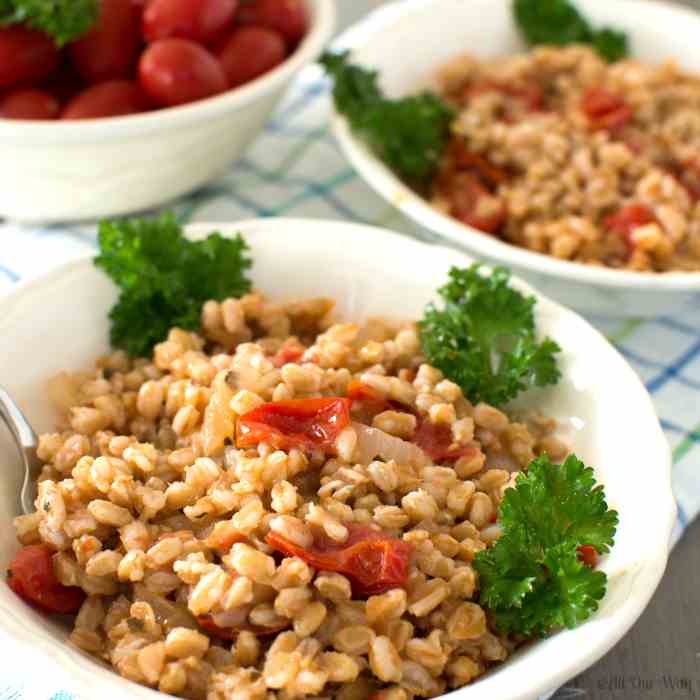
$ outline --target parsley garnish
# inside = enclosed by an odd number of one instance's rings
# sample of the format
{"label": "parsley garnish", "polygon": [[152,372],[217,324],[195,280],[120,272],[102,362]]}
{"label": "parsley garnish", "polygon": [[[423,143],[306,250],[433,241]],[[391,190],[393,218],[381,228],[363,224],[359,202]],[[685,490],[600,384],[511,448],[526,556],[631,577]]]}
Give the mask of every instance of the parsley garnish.
{"label": "parsley garnish", "polygon": [[100,224],[98,240],[100,251],[94,263],[104,270],[121,290],[119,300],[110,312],[111,327],[110,338],[113,346],[124,349],[132,356],[147,356],[155,344],[163,340],[172,326],[191,331],[199,327],[201,307],[208,300],[222,300],[228,297],[238,297],[250,290],[250,281],[245,275],[252,262],[246,255],[248,248],[242,237],[226,238],[215,232],[199,242],[188,240],[172,214],[164,214],[159,219],[145,220],[106,221]]}
{"label": "parsley garnish", "polygon": [[579,11],[567,0],[513,0],[513,13],[522,35],[529,45],[547,44],[551,45],[590,44],[606,61],[613,62],[628,56],[628,40],[623,32],[610,28],[595,29]]}
{"label": "parsley garnish", "polygon": [[0,0],[0,25],[21,24],[36,30],[40,30],[52,37],[57,46],[61,46],[84,35],[96,21],[99,8],[98,0]]}
{"label": "parsley garnish", "polygon": [[348,52],[339,54],[325,53],[320,60],[326,71],[334,80],[333,97],[336,108],[347,118],[352,129],[364,137],[372,150],[400,176],[410,183],[420,185],[431,179],[438,166],[439,160],[449,136],[449,127],[454,115],[453,111],[436,96],[426,92],[418,95],[392,100],[386,99],[378,85],[378,73],[348,63]]}
{"label": "parsley garnish", "polygon": [[607,579],[605,573],[593,570],[578,560],[577,547],[590,545],[600,554],[606,553],[612,545],[618,522],[618,512],[608,509],[602,485],[596,485],[593,471],[572,455],[560,466],[552,463],[544,454],[531,462],[526,474],[519,474],[515,487],[506,491],[499,508],[498,520],[503,533],[493,546],[478,553],[473,563],[480,580],[480,603],[491,611],[496,628],[503,633],[516,633],[525,637],[542,636],[557,626],[573,628],[595,612],[606,591]]}
{"label": "parsley garnish", "polygon": [[504,268],[495,268],[490,275],[482,275],[478,264],[466,269],[453,267],[450,271],[448,284],[437,291],[445,303],[441,309],[432,304],[427,307],[420,328],[422,349],[430,363],[461,387],[466,397],[475,402],[482,401],[498,406],[504,404],[532,385],[543,386],[556,383],[560,376],[555,356],[560,350],[559,346],[548,337],[539,343],[536,338],[533,309],[536,302],[535,297],[526,297],[509,286],[510,272]]}

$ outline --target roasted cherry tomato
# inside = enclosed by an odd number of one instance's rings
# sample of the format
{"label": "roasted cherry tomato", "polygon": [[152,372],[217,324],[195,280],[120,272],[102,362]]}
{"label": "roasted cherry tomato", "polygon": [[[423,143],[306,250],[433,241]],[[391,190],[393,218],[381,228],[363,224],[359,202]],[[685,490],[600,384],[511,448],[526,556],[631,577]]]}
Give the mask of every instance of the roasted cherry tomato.
{"label": "roasted cherry tomato", "polygon": [[233,627],[220,627],[215,623],[210,615],[203,615],[196,618],[199,626],[207,632],[210,636],[223,641],[231,641],[236,639],[241,632],[246,631],[252,632],[257,637],[275,635],[291,626],[290,622],[272,628],[246,624]]}
{"label": "roasted cherry tomato", "polygon": [[142,22],[143,37],[149,42],[174,37],[190,39],[204,44],[213,40],[230,25],[238,8],[238,0],[151,0],[144,11]]}
{"label": "roasted cherry tomato", "polygon": [[449,180],[445,192],[451,206],[450,213],[456,218],[468,225],[487,233],[497,233],[505,222],[506,216],[506,211],[504,203],[489,192],[472,172],[456,172]]}
{"label": "roasted cherry tomato", "polygon": [[53,552],[49,546],[44,544],[25,546],[17,553],[9,568],[7,581],[10,588],[19,596],[29,603],[50,613],[68,614],[77,612],[85,598],[85,594],[80,588],[63,586],[56,578],[53,568]]}
{"label": "roasted cherry tomato", "polygon": [[138,113],[147,110],[148,105],[140,86],[136,83],[129,81],[108,81],[91,86],[80,93],[70,101],[63,111],[61,118],[69,120],[99,118],[120,116]]}
{"label": "roasted cherry tomato", "polygon": [[84,80],[93,83],[109,80],[128,78],[132,76],[141,43],[139,28],[139,10],[132,3],[124,0],[101,0],[99,16],[96,24],[88,33],[70,46],[69,51],[73,63]]}
{"label": "roasted cherry tomato", "polygon": [[280,33],[285,39],[289,47],[294,47],[306,34],[308,22],[304,5],[302,0],[256,0],[242,6],[239,11],[238,20],[240,24],[266,27]]}
{"label": "roasted cherry tomato", "polygon": [[332,450],[336,439],[340,433],[350,422],[350,398],[310,398],[264,404],[242,416],[239,420],[237,430],[237,446],[240,448],[253,447],[264,441],[270,444],[276,449],[286,450],[294,448],[305,450]]}
{"label": "roasted cherry tomato", "polygon": [[229,86],[236,87],[252,80],[267,72],[283,62],[286,56],[286,48],[284,40],[280,34],[272,30],[260,27],[244,27],[235,31],[223,45],[218,55],[227,77]]}
{"label": "roasted cherry tomato", "polygon": [[277,551],[287,555],[297,557],[305,561],[318,571],[330,571],[344,574],[352,581],[354,594],[362,596],[376,595],[392,588],[405,586],[407,579],[412,548],[409,544],[367,526],[346,523],[349,533],[347,541],[341,544],[332,540],[320,531],[315,533],[314,542],[310,547],[302,548],[288,540],[272,529],[266,537],[266,542]]}
{"label": "roasted cherry tomato", "polygon": [[19,89],[6,95],[0,102],[0,118],[11,119],[48,120],[57,118],[60,108],[58,100],[48,92],[34,89]]}
{"label": "roasted cherry tomato", "polygon": [[148,96],[157,104],[164,107],[180,105],[192,102],[224,92],[227,88],[226,76],[220,63],[213,55],[200,45],[186,39],[166,39],[155,42],[143,53],[139,65],[139,75],[142,87]]}
{"label": "roasted cherry tomato", "polygon": [[306,349],[300,342],[291,342],[288,344],[284,345],[270,358],[272,363],[275,367],[280,368],[288,363],[296,363],[301,359]]}
{"label": "roasted cherry tomato", "polygon": [[598,555],[596,549],[591,545],[582,545],[577,548],[577,554],[579,561],[591,568],[595,568],[598,560]]}
{"label": "roasted cherry tomato", "polygon": [[347,390],[347,396],[354,401],[365,401],[377,403],[386,401],[382,394],[375,389],[357,379],[353,379],[349,384]]}
{"label": "roasted cherry tomato", "polygon": [[464,456],[476,455],[477,448],[472,446],[459,446],[454,443],[450,426],[444,423],[434,424],[430,420],[424,419],[419,421],[412,441],[437,463],[452,461]]}
{"label": "roasted cherry tomato", "polygon": [[450,142],[447,152],[447,158],[451,160],[451,167],[460,172],[470,172],[486,187],[494,189],[508,180],[508,173],[503,169],[493,164],[482,155],[469,151],[464,138],[458,137]]}
{"label": "roasted cherry tomato", "polygon": [[633,110],[621,97],[601,88],[595,87],[586,91],[581,102],[581,109],[588,118],[591,129],[596,130],[605,130],[613,132],[622,129],[633,117]]}
{"label": "roasted cherry tomato", "polygon": [[18,26],[11,26],[0,29],[0,89],[20,85],[35,84],[45,79],[57,68],[59,61],[59,54],[52,40],[45,34]]}
{"label": "roasted cherry tomato", "polygon": [[619,235],[623,240],[630,254],[634,248],[634,242],[632,238],[633,231],[638,227],[652,223],[656,221],[654,214],[649,208],[643,205],[630,204],[622,208],[614,214],[607,217],[603,223],[607,229]]}

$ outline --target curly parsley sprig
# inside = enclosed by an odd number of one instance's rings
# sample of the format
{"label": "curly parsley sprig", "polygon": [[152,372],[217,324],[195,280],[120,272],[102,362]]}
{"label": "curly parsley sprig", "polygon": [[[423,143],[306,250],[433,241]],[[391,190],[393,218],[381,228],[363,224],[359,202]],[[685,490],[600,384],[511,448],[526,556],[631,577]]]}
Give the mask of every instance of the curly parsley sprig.
{"label": "curly parsley sprig", "polygon": [[560,376],[555,357],[560,350],[559,346],[549,338],[537,342],[533,311],[536,301],[534,297],[527,297],[509,286],[510,272],[504,268],[495,268],[489,275],[481,274],[480,265],[474,265],[467,269],[451,268],[448,283],[437,291],[444,301],[441,309],[430,303],[420,324],[421,346],[430,363],[459,385],[470,400],[486,402],[500,407],[532,385],[543,386],[556,383]]}
{"label": "curly parsley sprig", "polygon": [[240,235],[230,239],[214,232],[201,241],[188,240],[173,214],[164,214],[160,218],[101,222],[98,239],[100,251],[94,262],[109,276],[120,289],[120,296],[109,317],[111,321],[110,338],[113,346],[124,349],[132,356],[147,356],[155,344],[164,340],[171,327],[193,330],[199,326],[202,305],[208,300],[220,300],[245,294],[251,286],[246,274],[252,263],[247,256],[248,246]]}
{"label": "curly parsley sprig", "polygon": [[95,22],[98,16],[99,6],[98,0],[0,0],[0,25],[22,24],[33,29],[42,31],[52,37],[57,46],[61,46],[84,35]]}
{"label": "curly parsley sprig", "polygon": [[628,38],[623,32],[607,27],[596,30],[569,0],[513,0],[513,11],[516,22],[523,37],[529,45],[565,45],[577,43],[591,45],[606,61],[613,62],[628,56]]}
{"label": "curly parsley sprig", "polygon": [[607,578],[604,572],[594,570],[580,561],[577,550],[582,546],[592,546],[598,554],[607,553],[612,545],[618,522],[618,513],[608,508],[603,487],[596,484],[593,471],[572,455],[561,465],[554,464],[544,455],[532,460],[526,472],[518,476],[515,487],[507,490],[499,507],[498,520],[503,533],[494,545],[476,555],[473,565],[479,575],[481,604],[489,609],[498,630],[503,633],[514,633],[526,637],[543,636],[554,628],[577,626],[595,612],[606,591]]}
{"label": "curly parsley sprig", "polygon": [[439,160],[449,136],[449,126],[454,116],[453,110],[434,95],[426,93],[394,100],[387,99],[379,88],[377,72],[365,69],[350,63],[346,52],[337,54],[325,53],[320,60],[326,71],[334,79],[333,97],[336,108],[347,118],[352,129],[364,137],[371,149],[401,177],[412,184],[420,185],[430,180],[437,169]]}

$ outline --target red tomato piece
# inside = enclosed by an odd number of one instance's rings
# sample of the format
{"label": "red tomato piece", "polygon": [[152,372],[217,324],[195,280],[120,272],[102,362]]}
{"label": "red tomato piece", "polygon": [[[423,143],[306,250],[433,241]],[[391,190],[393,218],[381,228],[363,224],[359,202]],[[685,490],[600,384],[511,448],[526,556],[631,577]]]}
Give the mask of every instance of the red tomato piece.
{"label": "red tomato piece", "polygon": [[602,88],[595,87],[587,90],[581,101],[581,109],[589,119],[590,127],[594,130],[606,130],[614,132],[624,128],[634,115],[632,108],[620,97]]}
{"label": "red tomato piece", "polygon": [[302,548],[291,542],[275,531],[269,531],[265,541],[277,551],[289,556],[295,556],[305,561],[319,571],[330,571],[345,574],[351,581],[356,595],[367,596],[381,593],[392,588],[405,586],[407,578],[412,548],[409,544],[364,525],[346,524],[349,534],[347,541],[341,544],[330,539],[323,533],[317,530],[312,547]]}
{"label": "red tomato piece", "polygon": [[425,452],[437,463],[452,461],[464,456],[476,454],[477,448],[472,446],[459,446],[454,444],[450,426],[442,423],[434,424],[429,420],[425,419],[419,421],[412,441]]}
{"label": "red tomato piece", "polygon": [[138,27],[139,21],[139,10],[133,4],[124,0],[101,0],[99,16],[96,25],[84,36],[70,46],[69,51],[73,63],[82,78],[90,83],[129,78],[133,73],[141,43]]}
{"label": "red tomato piece", "polygon": [[458,172],[451,177],[446,193],[451,205],[451,214],[464,223],[484,232],[494,234],[498,232],[506,220],[506,212],[505,205],[487,190],[472,172]]}
{"label": "red tomato piece", "polygon": [[144,11],[142,21],[143,37],[149,42],[169,38],[183,38],[202,43],[209,43],[230,25],[238,8],[238,0],[151,0]]}
{"label": "red tomato piece", "polygon": [[282,625],[272,628],[265,627],[247,624],[234,627],[220,627],[215,623],[210,615],[205,615],[196,617],[198,625],[212,637],[224,641],[231,641],[237,639],[240,632],[249,631],[258,636],[267,636],[274,635],[290,627],[290,623],[286,623]]}
{"label": "red tomato piece", "polygon": [[508,173],[503,169],[490,163],[485,157],[479,154],[469,151],[463,138],[454,138],[448,147],[448,156],[452,161],[452,166],[457,170],[461,172],[466,171],[474,174],[483,185],[491,189],[495,189],[500,185],[508,180]]}
{"label": "red tomato piece", "polygon": [[200,45],[186,39],[164,39],[154,43],[142,54],[139,65],[139,76],[142,87],[148,96],[157,104],[163,107],[182,105],[222,93],[227,89],[227,80],[222,66],[212,54]]}
{"label": "red tomato piece", "polygon": [[603,222],[605,227],[609,230],[617,234],[622,238],[626,245],[630,254],[634,248],[634,242],[632,238],[632,232],[639,227],[656,221],[654,214],[647,206],[632,204],[624,207],[614,214],[607,217]]}
{"label": "red tomato piece", "polygon": [[85,598],[85,594],[80,588],[63,586],[56,578],[53,568],[53,552],[49,546],[45,544],[27,546],[19,550],[11,564],[8,571],[8,585],[16,594],[32,605],[50,613],[68,614],[77,612]]}
{"label": "red tomato piece", "polygon": [[284,40],[280,34],[272,30],[260,27],[242,27],[234,31],[217,54],[227,76],[229,87],[236,87],[257,78],[282,63],[286,56],[286,48]]}
{"label": "red tomato piece", "polygon": [[596,549],[591,545],[582,545],[577,548],[577,557],[583,564],[591,568],[595,568],[598,561],[598,555]]}
{"label": "red tomato piece", "polygon": [[275,355],[270,358],[272,363],[276,368],[280,368],[286,364],[299,362],[307,348],[300,343],[294,342],[280,348]]}
{"label": "red tomato piece", "polygon": [[60,110],[60,106],[57,99],[45,91],[33,89],[20,89],[7,94],[0,102],[0,118],[9,119],[51,120],[56,118]]}
{"label": "red tomato piece", "polygon": [[122,116],[145,111],[149,108],[146,99],[139,85],[130,81],[107,81],[92,86],[80,93],[70,101],[63,111],[61,118],[66,120],[87,119]]}
{"label": "red tomato piece", "polygon": [[45,79],[54,72],[58,66],[59,60],[59,53],[52,40],[44,33],[27,29],[16,25],[0,29],[0,90],[13,86],[37,83]]}
{"label": "red tomato piece", "polygon": [[287,450],[293,448],[308,450],[320,449],[331,450],[339,434],[350,422],[350,411],[351,401],[346,398],[310,398],[263,404],[239,418],[237,433],[237,447],[242,448],[257,446],[260,442],[268,442],[276,449]]}
{"label": "red tomato piece", "polygon": [[290,48],[296,46],[306,33],[308,24],[305,8],[302,0],[255,0],[242,6],[238,15],[239,24],[259,26],[274,30],[282,35]]}
{"label": "red tomato piece", "polygon": [[215,531],[206,538],[205,543],[208,548],[216,549],[221,554],[229,553],[234,544],[239,543],[245,543],[249,542],[248,538],[239,532],[231,530],[223,533],[218,533]]}
{"label": "red tomato piece", "polygon": [[[347,387],[347,397],[353,401],[353,411],[355,416],[361,422],[370,424],[375,416],[384,411],[393,409],[393,402],[389,401],[381,395],[378,391],[354,378]],[[395,410],[405,410],[405,407],[401,406]]]}
{"label": "red tomato piece", "polygon": [[349,384],[347,390],[347,396],[354,401],[383,402],[387,400],[375,389],[357,379],[353,379]]}

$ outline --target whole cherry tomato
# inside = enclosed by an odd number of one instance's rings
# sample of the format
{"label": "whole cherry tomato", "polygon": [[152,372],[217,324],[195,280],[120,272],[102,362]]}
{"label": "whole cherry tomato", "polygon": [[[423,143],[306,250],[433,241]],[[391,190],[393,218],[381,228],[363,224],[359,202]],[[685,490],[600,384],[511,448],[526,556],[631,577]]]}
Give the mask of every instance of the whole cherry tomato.
{"label": "whole cherry tomato", "polygon": [[163,107],[185,104],[224,92],[227,88],[226,76],[220,63],[213,55],[200,45],[185,39],[164,39],[151,44],[142,55],[139,64],[139,78],[144,91],[153,102]]}
{"label": "whole cherry tomato", "polygon": [[238,0],[151,0],[144,12],[142,22],[143,37],[150,42],[162,39],[176,37],[190,39],[202,43],[209,43],[230,25],[238,8]]}
{"label": "whole cherry tomato", "polygon": [[286,48],[285,43],[281,35],[275,31],[260,27],[243,27],[235,31],[224,44],[218,55],[228,80],[229,86],[234,87],[244,84],[265,73],[283,62],[286,56]]}
{"label": "whole cherry tomato", "polygon": [[248,25],[262,26],[279,32],[285,39],[290,47],[296,46],[306,33],[308,25],[308,21],[305,8],[302,0],[256,0],[241,7],[238,16],[238,20],[241,24]]}
{"label": "whole cherry tomato", "polygon": [[141,43],[139,32],[139,9],[130,2],[123,0],[101,0],[99,16],[96,25],[84,36],[70,46],[69,51],[73,63],[83,79],[91,83],[131,77]]}
{"label": "whole cherry tomato", "polygon": [[107,81],[92,86],[84,90],[71,100],[65,108],[61,118],[67,120],[99,118],[121,116],[142,112],[149,108],[146,99],[138,83],[127,81]]}
{"label": "whole cherry tomato", "polygon": [[57,68],[59,60],[58,51],[51,39],[44,33],[27,29],[21,26],[11,26],[0,29],[0,89],[20,85],[27,85],[40,82],[45,79]]}
{"label": "whole cherry tomato", "polygon": [[57,118],[60,108],[58,100],[53,96],[45,91],[34,89],[18,89],[4,96],[0,102],[0,118],[9,119],[50,120]]}

